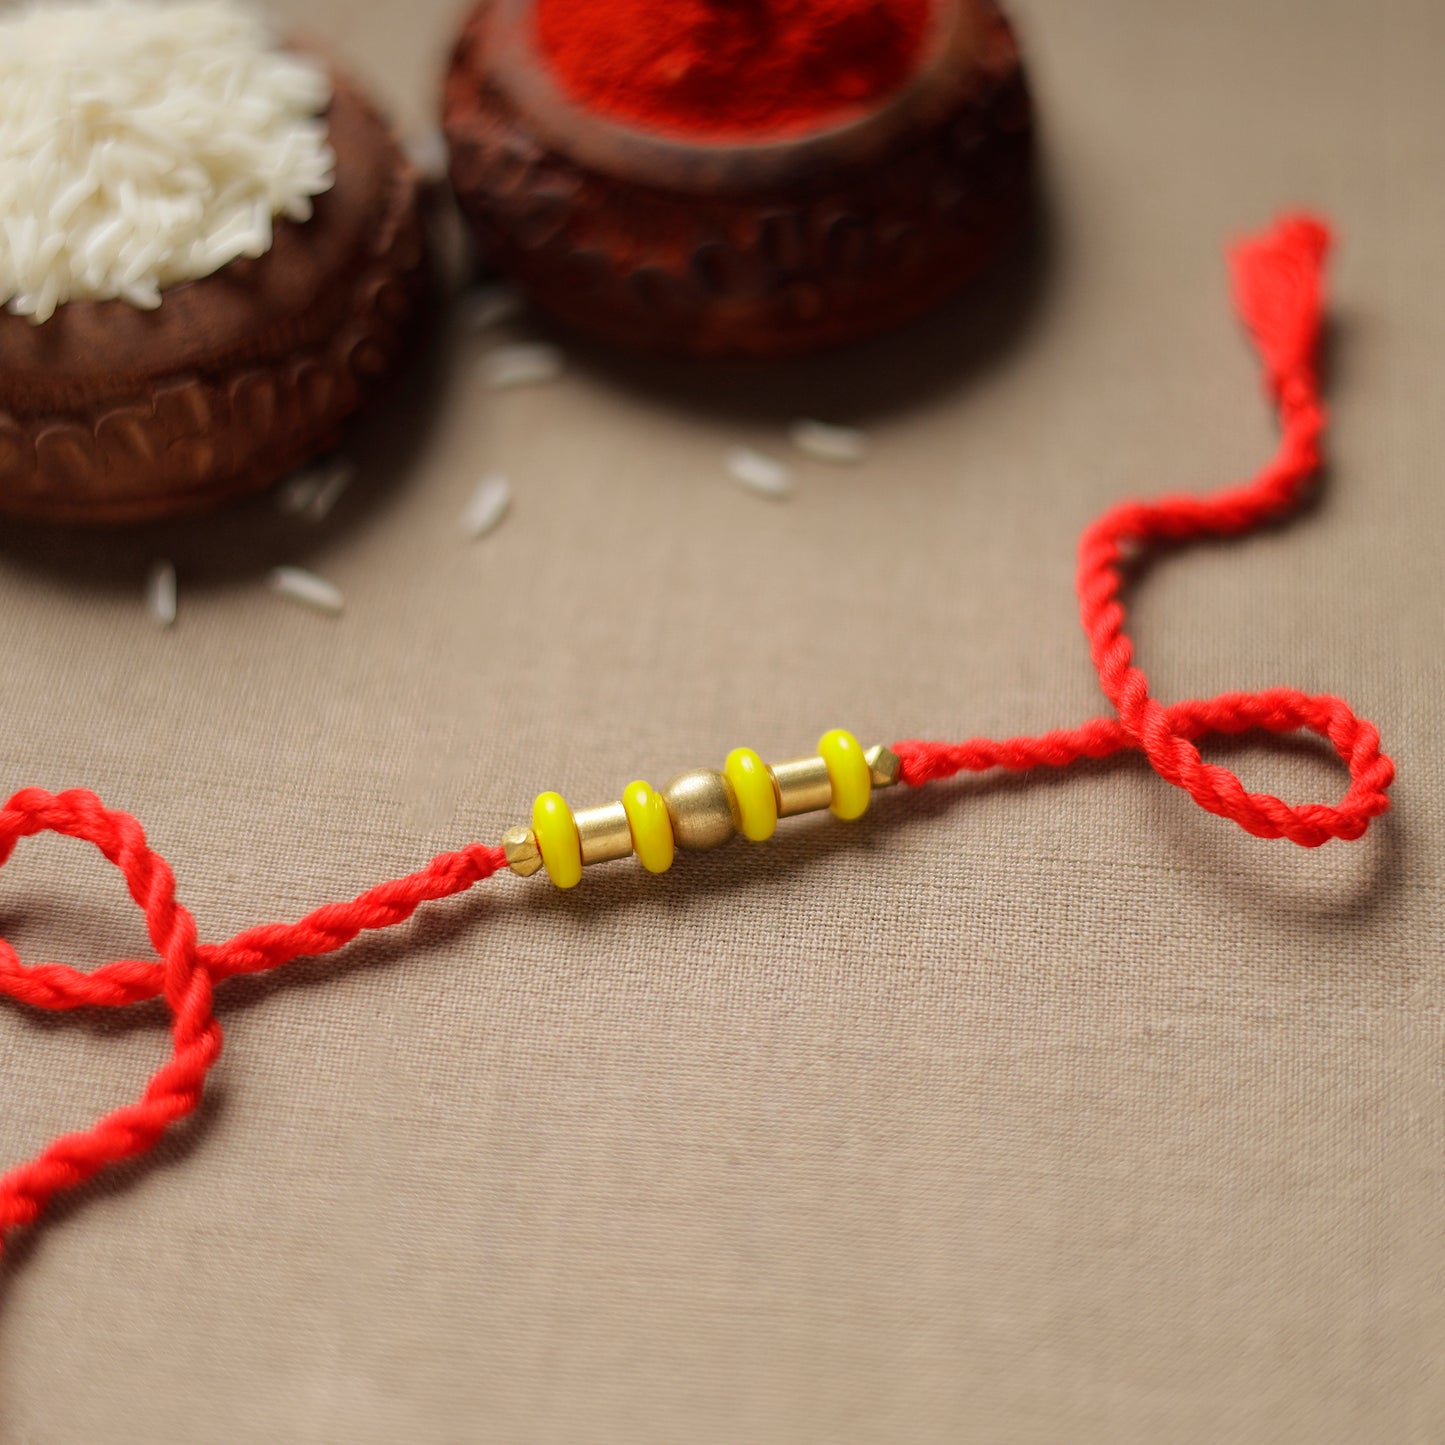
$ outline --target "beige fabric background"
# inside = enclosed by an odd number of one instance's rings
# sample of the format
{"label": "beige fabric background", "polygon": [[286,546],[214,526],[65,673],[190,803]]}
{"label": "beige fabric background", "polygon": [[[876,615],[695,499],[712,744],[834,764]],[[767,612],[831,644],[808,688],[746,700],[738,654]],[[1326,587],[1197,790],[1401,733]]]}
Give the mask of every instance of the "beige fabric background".
{"label": "beige fabric background", "polygon": [[[1257,465],[1274,436],[1227,305],[1220,242],[1302,198],[1336,217],[1333,463],[1321,503],[1287,529],[1161,561],[1135,589],[1141,654],[1163,696],[1284,682],[1342,692],[1379,723],[1400,767],[1396,812],[1362,844],[1309,853],[1250,840],[1130,763],[888,796],[856,827],[816,820],[649,880],[625,865],[591,874],[575,896],[505,878],[340,958],[223,991],[227,1045],[201,1117],[162,1152],[60,1210],[0,1265],[0,1440],[27,1444],[221,1442],[1431,1442],[1445,1438],[1442,1194],[1442,634],[1445,12],[1435,1],[1019,2],[1047,134],[1051,218],[1037,251],[935,323],[848,357],[767,377],[689,375],[580,354],[559,386],[494,396],[478,384],[482,338],[443,334],[405,401],[368,422],[363,482],[320,531],[281,520],[264,500],[220,521],[96,540],[7,529],[0,539],[3,786],[88,784],[144,819],[208,937],[304,910],[521,818],[543,785],[589,803],[749,744],[786,757],[838,722],[871,739],[1040,730],[1100,709],[1070,593],[1076,533],[1122,493],[1217,485]],[[160,1016],[60,1020],[0,1010],[0,1156],[9,1163],[135,1092],[165,1045]],[[0,926],[27,954],[95,961],[145,945],[116,877],[76,844],[33,841],[0,876]],[[452,1],[292,3],[278,12],[326,34],[411,128],[428,124]],[[874,450],[861,470],[802,465],[796,498],[773,506],[731,486],[719,463],[736,442],[778,447],[782,422],[803,411],[863,422]],[[1342,777],[1312,748],[1231,748],[1248,779],[1300,798],[1337,794]],[[279,560],[311,565],[345,589],[348,612],[333,622],[270,596],[263,573]],[[483,544],[460,543],[455,521],[479,474],[495,466],[515,478],[515,515]],[[157,554],[181,568],[181,621],[161,634],[140,605],[142,577]]]}

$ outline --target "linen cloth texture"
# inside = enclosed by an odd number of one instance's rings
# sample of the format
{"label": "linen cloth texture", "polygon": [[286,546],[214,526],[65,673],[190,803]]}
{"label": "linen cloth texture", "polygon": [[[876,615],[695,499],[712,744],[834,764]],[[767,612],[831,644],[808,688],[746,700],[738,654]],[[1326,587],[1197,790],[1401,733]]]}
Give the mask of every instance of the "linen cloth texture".
{"label": "linen cloth texture", "polygon": [[[591,870],[574,894],[504,876],[338,957],[219,990],[226,1045],[199,1120],[17,1241],[0,1271],[0,1440],[7,1442],[435,1442],[750,1445],[1000,1442],[1430,1442],[1445,1421],[1442,1177],[1442,680],[1445,411],[1441,406],[1445,10],[1430,0],[1363,6],[1018,2],[1043,124],[1048,211],[1037,243],[932,322],[843,356],[754,378],[625,361],[575,346],[557,383],[493,394],[477,378],[492,337],[444,326],[405,388],[349,445],[361,475],[321,525],[283,516],[264,498],[218,520],[96,538],[7,527],[0,536],[5,787],[86,785],[142,818],[208,939],[338,898],[524,818],[542,787],[587,806],[747,746],[784,759],[840,724],[866,741],[1033,732],[1103,711],[1071,592],[1077,534],[1118,497],[1215,488],[1256,470],[1275,440],[1253,353],[1231,315],[1221,246],[1300,202],[1332,218],[1329,466],[1315,505],[1277,530],[1151,559],[1131,591],[1140,657],[1163,699],[1280,684],[1340,693],[1377,724],[1399,767],[1393,810],[1361,844],[1308,851],[1246,838],[1129,759],[1030,779],[984,779],[881,794],[859,824],[805,818],[652,879],[628,863]],[[133,1094],[165,1048],[162,1013],[57,1018],[0,1009],[0,1154],[8,1164]],[[86,963],[148,950],[115,873],[74,843],[26,842],[0,876],[0,928],[26,956]],[[432,126],[439,64],[458,14],[450,0],[292,0],[275,15],[326,36],[414,134]],[[1213,745],[1252,784],[1298,799],[1339,796],[1345,774],[1312,745]],[[788,423],[811,415],[866,428],[867,460],[843,469],[787,453]],[[796,464],[792,498],[764,501],[730,482],[724,458],[742,444]],[[340,587],[345,613],[323,618],[267,591],[267,571],[302,564]],[[474,544],[458,523],[482,475],[512,479],[508,519]],[[144,580],[157,557],[177,564],[178,623],[163,631],[145,613]]]}

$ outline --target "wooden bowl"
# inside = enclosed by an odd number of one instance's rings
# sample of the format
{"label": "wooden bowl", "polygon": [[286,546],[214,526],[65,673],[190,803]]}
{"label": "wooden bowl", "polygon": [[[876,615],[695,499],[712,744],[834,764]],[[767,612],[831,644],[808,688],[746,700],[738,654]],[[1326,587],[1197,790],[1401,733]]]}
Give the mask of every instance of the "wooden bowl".
{"label": "wooden bowl", "polygon": [[44,325],[0,312],[0,511],[29,518],[70,522],[126,522],[209,510],[240,494],[262,489],[336,442],[342,423],[397,362],[427,275],[418,178],[374,108],[346,78],[335,74],[328,136],[336,154],[336,185],[316,199],[314,216],[306,223],[277,222],[273,247],[261,258],[234,261],[211,276],[166,290],[158,310],[146,312],[119,301],[65,303]]}
{"label": "wooden bowl", "polygon": [[532,0],[481,0],[455,45],[445,87],[443,118],[455,191],[486,255],[527,289],[540,306],[583,331],[632,347],[707,357],[769,357],[835,346],[892,327],[927,310],[981,271],[1017,234],[1029,213],[1032,194],[1032,113],[1015,37],[993,0],[940,0],[918,71],[905,89],[860,119],[795,137],[740,144],[666,138],[599,117],[564,96],[535,45]]}

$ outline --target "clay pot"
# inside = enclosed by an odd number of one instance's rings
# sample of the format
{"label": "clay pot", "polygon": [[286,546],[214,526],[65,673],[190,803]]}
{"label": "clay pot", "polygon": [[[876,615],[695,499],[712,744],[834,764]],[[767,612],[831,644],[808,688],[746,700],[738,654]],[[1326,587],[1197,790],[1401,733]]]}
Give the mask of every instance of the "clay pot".
{"label": "clay pot", "polygon": [[0,510],[23,517],[71,522],[121,522],[205,511],[241,494],[262,489],[336,442],[343,422],[395,365],[422,293],[426,262],[417,177],[377,112],[351,83],[335,75],[328,134],[337,158],[335,187],[316,199],[314,216],[303,224],[278,221],[273,247],[261,258],[237,260],[209,277],[168,289],[158,310],[145,312],[120,301],[66,303],[43,325],[0,313]]}
{"label": "clay pot", "polygon": [[484,0],[471,14],[456,44],[445,87],[444,118],[454,188],[487,257],[526,288],[541,307],[581,330],[627,346],[689,355],[767,357],[832,347],[893,326],[924,312],[978,273],[1020,230],[1031,207],[1032,112],[1013,32],[992,0],[943,0],[919,67],[908,87],[862,118],[799,137],[742,144],[666,138],[608,120],[577,106],[561,92],[535,45],[532,0]]}

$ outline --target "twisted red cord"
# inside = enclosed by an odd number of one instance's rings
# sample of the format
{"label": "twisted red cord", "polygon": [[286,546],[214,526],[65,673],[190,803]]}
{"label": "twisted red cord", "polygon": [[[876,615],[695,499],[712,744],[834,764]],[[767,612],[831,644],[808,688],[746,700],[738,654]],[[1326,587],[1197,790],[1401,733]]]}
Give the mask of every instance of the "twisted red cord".
{"label": "twisted red cord", "polygon": [[[1101,758],[1126,749],[1140,750],[1161,778],[1187,791],[1202,808],[1233,820],[1250,834],[1315,847],[1333,838],[1358,839],[1374,817],[1386,811],[1394,764],[1380,752],[1378,731],[1336,697],[1280,688],[1165,705],[1153,698],[1124,629],[1121,562],[1146,543],[1240,534],[1290,509],[1320,464],[1325,414],[1318,395],[1317,356],[1322,319],[1321,274],[1330,236],[1324,224],[1307,216],[1283,218],[1272,231],[1236,246],[1230,255],[1236,304],[1258,345],[1283,428],[1277,455],[1253,480],[1207,497],[1177,496],[1118,504],[1090,525],[1080,541],[1076,582],[1082,623],[1102,686],[1117,715],[1090,720],[1076,729],[1006,740],[976,739],[957,744],[897,743],[906,782],[918,784],[966,770],[1066,765],[1081,757]],[[1249,792],[1233,771],[1204,761],[1194,743],[1207,733],[1236,734],[1255,728],[1278,733],[1307,729],[1328,740],[1348,769],[1351,783],[1339,803],[1292,806],[1268,794]]]}
{"label": "twisted red cord", "polygon": [[[1100,681],[1117,714],[1035,737],[895,744],[907,783],[917,785],[964,770],[1027,769],[1138,749],[1160,776],[1253,834],[1316,846],[1333,837],[1356,839],[1387,805],[1393,766],[1379,750],[1378,732],[1337,698],[1280,689],[1165,705],[1153,699],[1125,634],[1120,564],[1129,550],[1154,541],[1240,533],[1290,507],[1319,463],[1323,419],[1314,362],[1321,320],[1320,273],[1329,237],[1319,221],[1292,217],[1232,253],[1236,300],[1260,347],[1284,428],[1278,455],[1255,480],[1207,498],[1177,497],[1118,505],[1089,527],[1080,544],[1077,582],[1082,619]],[[505,867],[503,849],[476,844],[438,857],[417,873],[379,884],[349,902],[324,904],[295,924],[261,924],[218,944],[199,944],[193,917],[176,899],[173,874],[131,815],[105,808],[91,792],[26,789],[0,809],[0,866],[22,838],[47,830],[89,841],[122,872],[133,900],[142,908],[158,960],[118,959],[87,973],[63,964],[24,965],[9,944],[0,939],[0,993],[37,1008],[119,1007],[162,996],[171,1014],[172,1051],[136,1101],[107,1115],[87,1131],[64,1136],[0,1180],[0,1233],[34,1221],[55,1194],[85,1182],[106,1165],[150,1150],[168,1126],[196,1109],[207,1073],[221,1051],[221,1031],[213,1013],[214,984],[235,974],[259,972],[336,950],[364,931],[401,924],[423,903],[462,892]],[[1304,728],[1329,740],[1350,772],[1350,786],[1339,804],[1292,806],[1266,794],[1251,794],[1228,769],[1204,762],[1194,742],[1207,733],[1286,732]]]}
{"label": "twisted red cord", "polygon": [[221,1051],[221,1031],[211,1009],[215,981],[238,974],[265,971],[302,957],[334,952],[365,930],[387,928],[407,920],[421,903],[459,893],[506,866],[502,848],[473,844],[457,853],[441,855],[416,873],[377,885],[349,902],[323,905],[295,924],[268,924],[250,928],[221,944],[199,945],[193,916],[176,900],[173,873],[163,858],[148,847],[141,825],[127,813],[106,809],[92,792],[77,789],[54,795],[37,788],[16,793],[0,812],[0,865],[7,861],[19,839],[46,830],[90,841],[124,876],[130,894],[143,911],[161,961],[119,960],[87,973],[59,964],[23,965],[11,945],[0,939],[0,991],[23,1003],[52,1010],[120,1006],[161,996],[171,1012],[172,1057],[154,1074],[138,1100],[103,1117],[90,1130],[58,1138],[32,1160],[0,1178],[0,1237],[11,1227],[34,1221],[54,1194],[83,1183],[108,1164],[148,1151],[169,1125],[196,1109],[206,1075]]}

